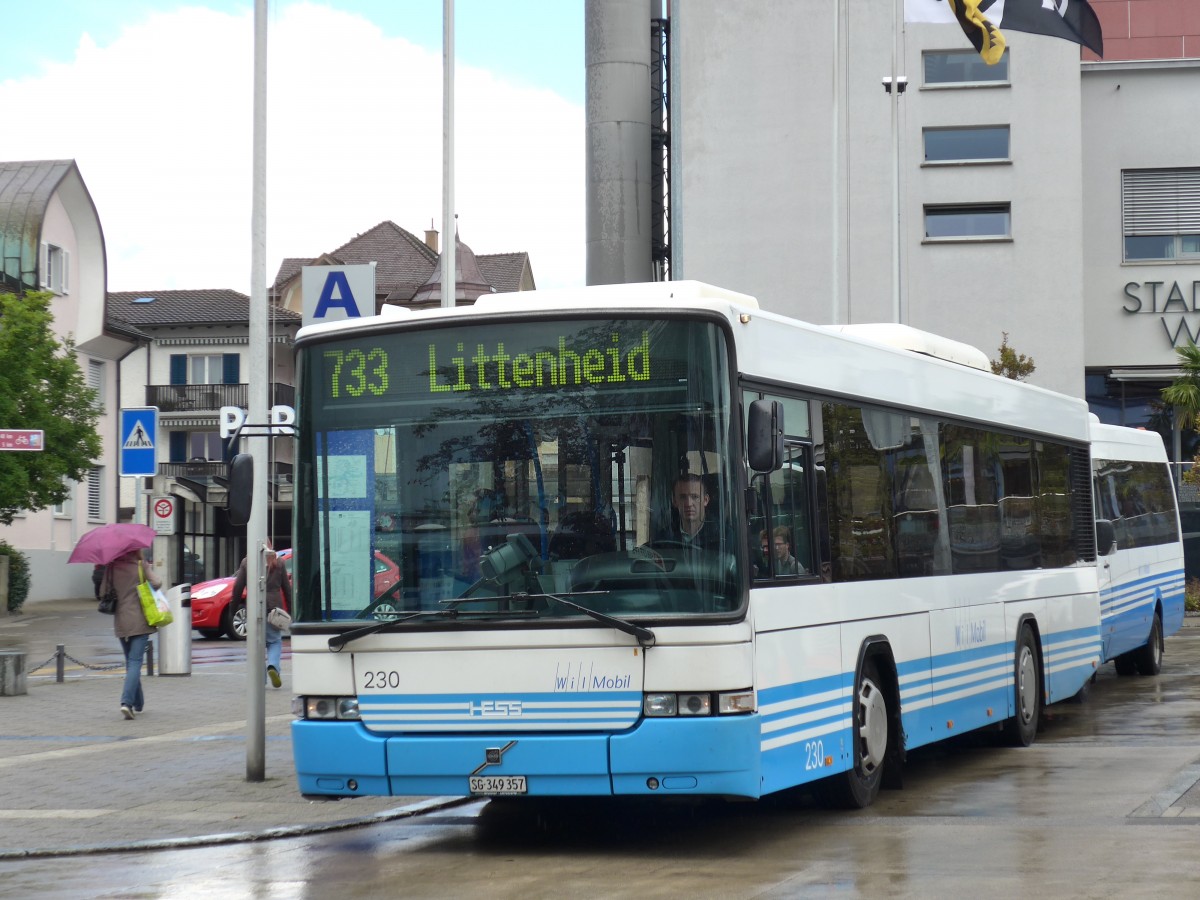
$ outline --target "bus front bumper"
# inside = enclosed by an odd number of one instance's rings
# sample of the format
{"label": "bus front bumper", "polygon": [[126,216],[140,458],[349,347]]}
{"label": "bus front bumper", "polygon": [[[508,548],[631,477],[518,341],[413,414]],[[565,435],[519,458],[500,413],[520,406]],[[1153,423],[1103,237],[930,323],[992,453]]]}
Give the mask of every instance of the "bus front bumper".
{"label": "bus front bumper", "polygon": [[471,777],[524,778],[525,793],[532,796],[669,795],[760,797],[761,790],[760,722],[757,714],[723,717],[644,719],[634,729],[616,734],[499,733],[456,735],[429,734],[379,735],[371,733],[361,722],[295,720],[292,725],[293,750],[300,793],[340,797],[372,795],[383,796],[469,795]]}

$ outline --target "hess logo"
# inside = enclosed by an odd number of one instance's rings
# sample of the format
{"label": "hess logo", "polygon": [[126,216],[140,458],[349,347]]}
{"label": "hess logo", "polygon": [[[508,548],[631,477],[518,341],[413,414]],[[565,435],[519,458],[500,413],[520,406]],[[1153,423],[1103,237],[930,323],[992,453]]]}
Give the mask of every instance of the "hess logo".
{"label": "hess logo", "polygon": [[470,703],[470,712],[471,716],[492,717],[517,717],[522,715],[522,702],[518,700],[486,700]]}

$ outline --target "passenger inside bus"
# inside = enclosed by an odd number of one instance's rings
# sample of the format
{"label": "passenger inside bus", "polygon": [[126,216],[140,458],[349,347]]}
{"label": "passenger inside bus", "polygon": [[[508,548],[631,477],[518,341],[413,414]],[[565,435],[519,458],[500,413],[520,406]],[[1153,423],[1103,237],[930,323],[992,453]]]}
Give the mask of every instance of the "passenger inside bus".
{"label": "passenger inside bus", "polygon": [[[776,526],[773,532],[772,555],[775,575],[798,575],[807,574],[807,569],[793,556],[791,531],[786,525]],[[764,547],[764,556],[767,552]]]}

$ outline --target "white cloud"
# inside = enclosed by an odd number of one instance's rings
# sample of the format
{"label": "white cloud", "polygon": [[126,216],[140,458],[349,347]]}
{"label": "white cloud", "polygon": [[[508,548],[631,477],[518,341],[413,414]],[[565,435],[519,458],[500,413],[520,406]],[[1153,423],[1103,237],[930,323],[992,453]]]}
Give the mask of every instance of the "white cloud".
{"label": "white cloud", "polygon": [[[237,16],[195,8],[151,16],[102,48],[84,36],[72,64],[52,66],[39,76],[0,83],[0,104],[8,123],[4,152],[7,159],[75,158],[96,205],[107,242],[110,290],[229,287],[249,292],[252,167],[253,19],[249,13]],[[367,20],[314,5],[296,5],[271,18],[268,39],[267,281],[271,281],[283,256],[315,256],[388,219],[418,235],[442,214],[442,55],[384,35]],[[547,91],[516,85],[460,64],[456,68],[456,206],[462,238],[478,253],[529,251],[539,287],[582,285],[584,278],[584,110]]]}

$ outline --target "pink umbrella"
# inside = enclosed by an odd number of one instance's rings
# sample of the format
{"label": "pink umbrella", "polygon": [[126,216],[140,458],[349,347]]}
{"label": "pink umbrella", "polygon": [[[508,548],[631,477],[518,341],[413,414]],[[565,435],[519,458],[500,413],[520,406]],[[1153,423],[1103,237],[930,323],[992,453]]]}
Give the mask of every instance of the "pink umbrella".
{"label": "pink umbrella", "polygon": [[107,564],[131,551],[151,547],[155,534],[154,529],[148,525],[128,523],[112,523],[92,530],[81,537],[68,559],[68,563],[82,563]]}

